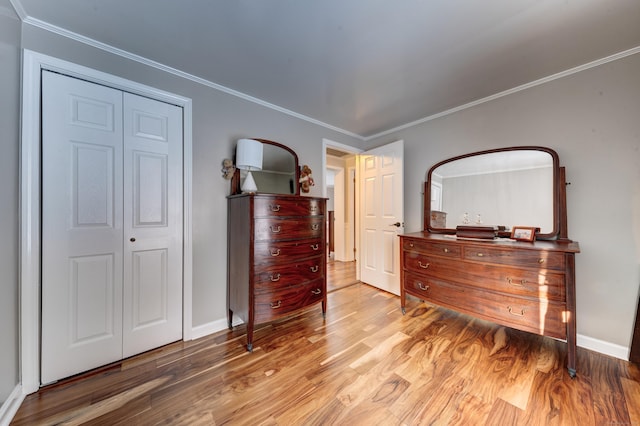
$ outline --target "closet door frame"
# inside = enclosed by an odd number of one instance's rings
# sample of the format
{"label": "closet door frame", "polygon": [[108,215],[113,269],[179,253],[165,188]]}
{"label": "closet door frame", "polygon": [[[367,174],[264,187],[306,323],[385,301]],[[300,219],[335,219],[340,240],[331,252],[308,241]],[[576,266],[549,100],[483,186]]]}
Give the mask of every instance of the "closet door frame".
{"label": "closet door frame", "polygon": [[191,340],[193,335],[192,326],[192,100],[73,63],[25,49],[23,53],[22,112],[20,205],[21,209],[20,262],[20,320],[21,326],[20,335],[21,387],[24,395],[38,391],[40,384],[40,335],[41,263],[41,219],[40,215],[41,203],[40,101],[41,97],[41,70],[49,70],[175,105],[183,108],[183,308],[183,341]]}

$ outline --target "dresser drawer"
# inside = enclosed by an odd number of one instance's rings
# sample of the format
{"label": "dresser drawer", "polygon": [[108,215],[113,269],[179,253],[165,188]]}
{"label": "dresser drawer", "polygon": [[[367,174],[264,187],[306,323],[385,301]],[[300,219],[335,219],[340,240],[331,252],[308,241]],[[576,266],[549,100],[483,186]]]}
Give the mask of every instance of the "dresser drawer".
{"label": "dresser drawer", "polygon": [[323,279],[319,279],[306,284],[267,293],[255,294],[255,322],[259,323],[272,320],[280,317],[285,314],[319,302],[324,299],[326,288],[325,283]]}
{"label": "dresser drawer", "polygon": [[264,198],[256,197],[254,200],[254,213],[255,217],[269,217],[276,216],[280,217],[289,216],[319,216],[324,215],[324,204],[316,199],[309,199],[301,196],[299,200],[268,198]]}
{"label": "dresser drawer", "polygon": [[281,240],[292,239],[315,238],[322,238],[324,231],[324,217],[318,216],[316,217],[282,218],[259,218],[254,220],[254,236],[256,241],[263,240]]}
{"label": "dresser drawer", "polygon": [[313,280],[324,277],[324,269],[323,265],[324,259],[324,254],[301,262],[294,263],[271,265],[270,264],[256,265],[254,271],[254,286],[256,292],[263,291],[270,291],[297,285]]}
{"label": "dresser drawer", "polygon": [[403,284],[406,292],[422,299],[474,316],[507,326],[535,333],[565,339],[566,335],[566,326],[564,319],[565,304],[554,302],[541,302],[535,299],[494,293],[462,285],[457,285],[443,280],[407,273]]}
{"label": "dresser drawer", "polygon": [[433,257],[408,253],[405,257],[405,269],[424,276],[437,277],[475,287],[510,294],[550,300],[565,301],[565,277],[563,273],[537,269],[500,266]]}
{"label": "dresser drawer", "polygon": [[565,266],[564,254],[562,253],[538,250],[516,250],[502,249],[493,247],[469,246],[465,246],[463,252],[463,257],[467,260],[498,264],[513,265],[523,267],[541,268],[546,269],[564,270]]}
{"label": "dresser drawer", "polygon": [[460,245],[443,242],[427,242],[423,240],[402,238],[402,249],[406,251],[419,252],[419,253],[435,255],[456,258],[461,258],[462,249]]}
{"label": "dresser drawer", "polygon": [[283,241],[272,241],[256,242],[254,245],[254,264],[276,264],[289,263],[298,259],[302,259],[317,255],[324,252],[324,248],[322,244],[322,239],[318,239]]}
{"label": "dresser drawer", "polygon": [[460,260],[448,259],[416,252],[405,252],[403,258],[403,268],[408,271],[412,271],[416,273],[423,274],[430,276],[440,277],[444,278],[457,276],[463,264]]}

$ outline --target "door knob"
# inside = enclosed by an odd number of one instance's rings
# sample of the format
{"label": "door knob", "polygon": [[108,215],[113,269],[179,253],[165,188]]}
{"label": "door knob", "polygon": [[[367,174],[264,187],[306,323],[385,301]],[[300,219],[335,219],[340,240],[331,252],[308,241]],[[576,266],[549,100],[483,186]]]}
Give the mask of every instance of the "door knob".
{"label": "door knob", "polygon": [[134,242],[137,240],[133,237],[131,237],[130,240],[130,242]]}
{"label": "door knob", "polygon": [[391,226],[400,227],[403,225],[399,222],[397,222],[390,225]]}

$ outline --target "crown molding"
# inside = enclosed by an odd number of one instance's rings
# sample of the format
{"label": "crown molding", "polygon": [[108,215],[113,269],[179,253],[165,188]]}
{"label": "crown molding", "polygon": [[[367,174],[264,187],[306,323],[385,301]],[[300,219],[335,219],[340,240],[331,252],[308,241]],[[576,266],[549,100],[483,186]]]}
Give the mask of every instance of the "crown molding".
{"label": "crown molding", "polygon": [[21,0],[9,0],[19,17],[25,23],[113,54],[148,66],[157,69],[256,104],[360,140],[367,141],[388,135],[421,124],[522,91],[599,66],[640,53],[640,46],[636,47],[536,80],[429,116],[368,136],[363,136],[318,120],[238,91],[135,54],[78,34],[65,29],[28,16],[20,1]]}
{"label": "crown molding", "polygon": [[13,7],[16,13],[21,20],[24,21],[28,18],[28,16],[25,10],[20,1],[21,0],[9,0],[10,3]]}
{"label": "crown molding", "polygon": [[[44,30],[73,40],[130,60],[174,75],[242,99],[259,105],[285,114],[360,140],[364,140],[363,136],[354,133],[337,127],[260,99],[229,88],[163,64],[104,43],[37,19],[28,16],[22,19],[24,23]],[[19,0],[11,0],[11,1],[19,4]]]}
{"label": "crown molding", "polygon": [[504,91],[446,110],[388,130],[372,135],[363,138],[367,141],[384,136],[445,116],[488,102],[531,88],[559,79],[602,65],[640,53],[640,46],[632,48],[570,69],[569,69]]}

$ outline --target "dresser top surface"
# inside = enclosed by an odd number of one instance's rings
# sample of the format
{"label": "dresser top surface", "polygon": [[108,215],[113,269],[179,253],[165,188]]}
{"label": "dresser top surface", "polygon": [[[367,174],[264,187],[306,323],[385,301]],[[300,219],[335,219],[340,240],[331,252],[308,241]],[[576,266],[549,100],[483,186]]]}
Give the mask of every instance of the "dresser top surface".
{"label": "dresser top surface", "polygon": [[231,195],[227,196],[228,199],[249,198],[264,198],[275,199],[273,198],[281,199],[285,199],[297,201],[304,200],[328,200],[324,197],[319,197],[296,195],[282,194],[260,193],[253,193],[251,194],[243,194]]}
{"label": "dresser top surface", "polygon": [[509,248],[528,250],[537,250],[556,251],[570,253],[580,253],[579,243],[575,241],[562,242],[560,241],[541,241],[527,242],[517,241],[505,238],[501,238],[490,240],[467,238],[459,238],[454,235],[448,234],[437,234],[423,231],[401,234],[400,237],[416,238],[423,240],[436,242],[469,245],[478,245],[486,247]]}

